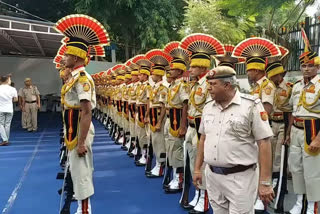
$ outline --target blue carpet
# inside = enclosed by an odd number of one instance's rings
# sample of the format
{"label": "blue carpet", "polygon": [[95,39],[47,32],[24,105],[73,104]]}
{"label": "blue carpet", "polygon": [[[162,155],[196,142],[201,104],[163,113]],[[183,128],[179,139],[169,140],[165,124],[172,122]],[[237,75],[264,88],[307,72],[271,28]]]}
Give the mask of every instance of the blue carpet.
{"label": "blue carpet", "polygon": [[[58,214],[60,198],[56,191],[62,186],[62,181],[55,179],[57,172],[61,171],[58,163],[59,159],[58,154],[59,146],[59,131],[61,127],[60,114],[48,113],[39,113],[39,130],[35,133],[28,133],[20,128],[20,116],[18,112],[13,118],[11,137],[11,145],[6,147],[0,147],[0,205],[2,214]],[[147,179],[144,175],[144,167],[139,168],[134,165],[133,160],[126,155],[126,152],[120,150],[120,147],[114,144],[103,127],[94,120],[96,134],[93,148],[95,169],[94,176],[95,194],[91,199],[93,214],[114,214],[118,213],[139,214],[145,213],[160,214],[160,213],[173,214],[187,213],[178,204],[180,194],[169,195],[164,193],[162,189],[162,179]],[[74,213],[76,209],[76,201],[72,205],[71,213]]]}

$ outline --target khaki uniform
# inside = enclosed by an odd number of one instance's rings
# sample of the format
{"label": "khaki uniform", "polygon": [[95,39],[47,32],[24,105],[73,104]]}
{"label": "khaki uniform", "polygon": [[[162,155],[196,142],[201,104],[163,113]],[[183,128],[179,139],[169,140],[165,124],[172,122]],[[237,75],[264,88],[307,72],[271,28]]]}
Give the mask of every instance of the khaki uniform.
{"label": "khaki uniform", "polygon": [[258,180],[258,171],[256,166],[242,172],[225,175],[218,174],[212,172],[209,166],[218,167],[233,167],[239,165],[247,166],[258,163],[258,148],[256,141],[273,136],[267,117],[264,116],[266,113],[260,100],[248,95],[244,95],[237,91],[234,97],[228,106],[223,109],[221,106],[213,101],[207,104],[204,108],[201,122],[199,132],[207,137],[204,143],[204,161],[208,164],[206,167],[206,183],[210,201],[214,212],[220,214],[229,213],[233,214],[244,213],[254,213],[254,204],[257,196]]}
{"label": "khaki uniform", "polygon": [[37,100],[37,96],[41,95],[40,94],[37,88],[37,87],[32,85],[30,88],[25,87],[22,89],[21,96],[24,99],[25,103],[25,119],[27,123],[27,129],[30,130],[37,130],[37,117],[38,111]]}
{"label": "khaki uniform", "polygon": [[[25,111],[21,111],[21,122],[22,128],[26,129],[27,127],[26,113]],[[20,88],[18,94],[18,95],[21,99],[23,96],[23,91],[22,93],[23,88]]]}
{"label": "khaki uniform", "polygon": [[130,97],[129,96],[129,91],[131,86],[129,83],[128,85],[124,85],[122,88],[122,96],[123,108],[122,121],[124,132],[125,133],[130,131],[129,122],[129,101]]}
{"label": "khaki uniform", "polygon": [[284,112],[290,112],[289,104],[289,100],[291,95],[292,88],[292,84],[287,82],[284,79],[276,89],[275,94],[273,113],[271,114],[272,128],[274,135],[271,140],[272,144],[273,164],[273,172],[280,172],[281,158],[281,154],[282,142],[284,138],[285,131],[284,116]]}
{"label": "khaki uniform", "polygon": [[274,102],[274,96],[276,87],[275,86],[268,78],[264,76],[259,80],[257,81],[256,85],[253,89],[251,93],[254,97],[259,98],[261,99],[262,103],[270,103],[272,106]]}
{"label": "khaki uniform", "polygon": [[168,98],[167,98],[169,109],[169,113],[170,121],[169,125],[168,144],[168,155],[169,165],[175,168],[183,167],[184,163],[183,144],[184,138],[179,138],[178,135],[180,124],[181,115],[182,115],[183,102],[189,100],[189,87],[182,78],[177,79],[170,84],[168,91]]}
{"label": "khaki uniform", "polygon": [[[191,90],[188,107],[188,120],[189,126],[186,134],[185,143],[185,150],[189,157],[190,163],[190,170],[192,175],[194,170],[194,166],[197,153],[197,146],[200,139],[200,135],[198,131],[200,124],[203,109],[205,105],[211,98],[208,92],[208,84],[204,75],[199,81],[195,82]],[[203,172],[203,180],[202,184],[201,189],[205,189],[205,180],[204,169]]]}
{"label": "khaki uniform", "polygon": [[78,200],[83,200],[94,194],[94,189],[92,177],[93,171],[93,161],[92,146],[94,135],[94,125],[91,123],[85,142],[88,151],[84,157],[79,157],[77,151],[78,146],[77,142],[79,135],[79,130],[81,130],[80,123],[80,100],[86,100],[90,101],[93,110],[96,106],[96,97],[95,88],[91,76],[86,73],[84,67],[80,67],[72,72],[72,77],[66,84],[66,88],[62,95],[62,100],[65,110],[64,120],[65,122],[64,126],[68,131],[65,136],[65,140],[69,151],[69,156],[70,170],[74,187],[75,197]]}
{"label": "khaki uniform", "polygon": [[162,120],[161,127],[160,131],[155,131],[155,127],[158,123],[161,112],[161,104],[165,104],[168,90],[168,88],[163,85],[162,81],[155,84],[152,89],[149,96],[147,97],[150,97],[150,113],[149,111],[150,121],[151,139],[154,152],[156,156],[156,160],[161,163],[165,162],[166,158],[165,142],[164,135],[164,127],[166,119],[165,118]]}
{"label": "khaki uniform", "polygon": [[136,93],[138,86],[139,88],[140,82],[134,82],[136,83],[131,83],[131,86],[129,90],[129,95],[130,99],[129,99],[130,117],[129,116],[130,120],[129,125],[130,127],[130,136],[135,138],[137,137],[136,128],[136,100],[137,96]]}
{"label": "khaki uniform", "polygon": [[148,100],[149,100],[148,96],[150,88],[151,87],[148,82],[148,81],[141,83],[137,89],[137,98],[136,103],[137,107],[136,122],[136,130],[139,142],[139,145],[141,149],[146,149],[148,145],[148,142],[146,130],[145,123],[144,121],[146,113]]}
{"label": "khaki uniform", "polygon": [[320,201],[320,167],[319,169],[320,161],[320,154],[310,154],[307,148],[312,139],[308,138],[313,130],[312,136],[315,136],[320,131],[315,126],[303,128],[306,124],[311,122],[318,125],[320,117],[320,102],[319,98],[320,88],[320,79],[317,74],[306,86],[302,80],[293,86],[292,95],[289,102],[293,109],[292,113],[295,118],[294,125],[291,132],[291,140],[289,156],[289,168],[292,174],[294,192],[297,194],[307,194],[308,201]]}

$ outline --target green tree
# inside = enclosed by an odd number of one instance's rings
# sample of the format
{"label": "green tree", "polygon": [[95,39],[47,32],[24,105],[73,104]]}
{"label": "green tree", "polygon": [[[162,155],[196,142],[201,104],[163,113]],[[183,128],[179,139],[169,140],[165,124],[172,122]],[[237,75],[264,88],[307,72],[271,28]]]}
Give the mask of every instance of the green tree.
{"label": "green tree", "polygon": [[183,18],[183,10],[184,2],[181,0],[172,1],[168,0],[89,0],[79,0],[76,5],[76,11],[90,15],[91,15],[101,21],[107,26],[112,39],[116,43],[123,49],[125,54],[122,58],[123,61],[135,54],[144,52],[154,48],[160,48],[170,41],[178,39],[178,31],[180,28]]}
{"label": "green tree", "polygon": [[243,17],[238,19],[238,18],[226,15],[223,10],[222,6],[218,0],[208,0],[204,1],[190,0],[186,0],[187,5],[185,14],[184,25],[180,32],[184,36],[190,33],[205,33],[213,35],[221,41],[225,43],[230,43],[234,44],[246,38],[246,34],[250,29],[254,27],[255,21],[255,16],[249,16],[244,19]]}

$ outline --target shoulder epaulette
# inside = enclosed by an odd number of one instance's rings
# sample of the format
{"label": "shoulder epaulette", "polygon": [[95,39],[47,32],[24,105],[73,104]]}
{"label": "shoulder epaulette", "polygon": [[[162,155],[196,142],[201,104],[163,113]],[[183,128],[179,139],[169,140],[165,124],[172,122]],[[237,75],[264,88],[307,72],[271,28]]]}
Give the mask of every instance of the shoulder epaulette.
{"label": "shoulder epaulette", "polygon": [[299,79],[301,80],[296,81],[294,84],[294,85],[301,82],[303,80]]}
{"label": "shoulder epaulette", "polygon": [[213,102],[215,100],[211,99],[204,104],[207,105],[209,103]]}
{"label": "shoulder epaulette", "polygon": [[88,79],[85,72],[84,71],[80,71],[79,82],[80,83],[84,83],[88,81]]}
{"label": "shoulder epaulette", "polygon": [[241,95],[240,96],[245,99],[253,101],[257,104],[261,102],[261,100],[260,99],[248,94],[241,93]]}

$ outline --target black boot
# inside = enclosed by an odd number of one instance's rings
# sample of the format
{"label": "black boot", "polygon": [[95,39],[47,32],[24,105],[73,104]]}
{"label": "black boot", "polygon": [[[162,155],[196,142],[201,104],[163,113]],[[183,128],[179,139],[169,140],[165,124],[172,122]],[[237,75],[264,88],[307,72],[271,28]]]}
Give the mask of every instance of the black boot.
{"label": "black boot", "polygon": [[189,192],[191,184],[191,179],[192,179],[191,175],[190,166],[190,159],[188,153],[187,153],[185,158],[184,175],[183,191],[182,194],[180,201],[180,205],[185,209],[189,210],[193,208],[193,206],[189,205]]}
{"label": "black boot", "polygon": [[171,179],[172,170],[173,170],[172,166],[169,166],[169,161],[167,158],[167,165],[166,163],[165,173],[163,181],[163,189],[166,189],[170,186],[168,186],[172,178]]}
{"label": "black boot", "polygon": [[151,172],[152,168],[153,152],[153,147],[151,141],[150,143],[147,150],[147,158],[145,170],[145,175],[149,175]]}
{"label": "black boot", "polygon": [[127,154],[129,157],[133,157],[134,155],[132,153],[133,149],[134,150],[136,142],[135,144],[135,137],[131,137],[131,140],[129,149]]}
{"label": "black boot", "polygon": [[141,156],[141,149],[139,145],[139,142],[138,139],[136,143],[137,153],[134,157],[134,161],[136,164],[139,160]]}

